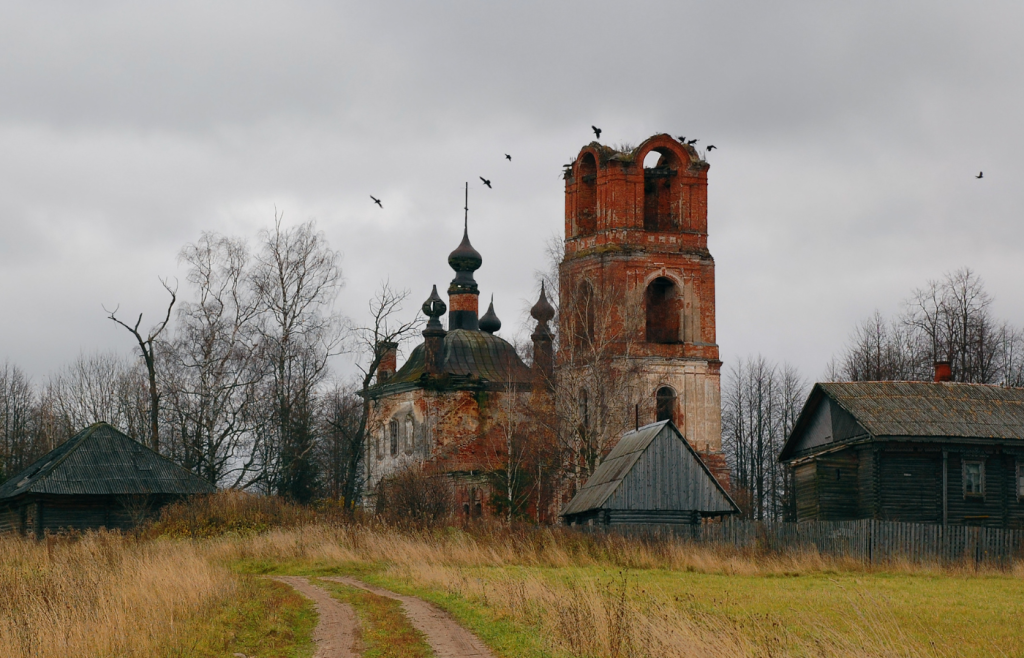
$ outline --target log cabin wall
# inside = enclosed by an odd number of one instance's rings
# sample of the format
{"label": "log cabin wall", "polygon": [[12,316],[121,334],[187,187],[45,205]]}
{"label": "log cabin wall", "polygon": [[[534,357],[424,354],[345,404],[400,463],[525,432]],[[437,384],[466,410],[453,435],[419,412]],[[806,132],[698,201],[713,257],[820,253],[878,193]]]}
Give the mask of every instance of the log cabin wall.
{"label": "log cabin wall", "polygon": [[819,520],[819,510],[817,484],[817,467],[814,461],[795,465],[793,477],[796,500],[797,521],[814,520]]}
{"label": "log cabin wall", "polygon": [[875,446],[868,445],[856,448],[859,463],[858,470],[858,500],[857,519],[868,519],[877,518],[878,482],[878,462],[877,455],[878,451]]}
{"label": "log cabin wall", "polygon": [[816,483],[817,487],[819,519],[831,521],[854,520],[858,518],[859,486],[859,466],[857,453],[851,449],[836,453],[827,454],[816,459]]}
{"label": "log cabin wall", "polygon": [[941,496],[942,474],[942,464],[941,451],[935,446],[911,446],[898,444],[886,447],[878,453],[878,486],[877,513],[872,516],[881,520],[936,524],[942,523],[942,500]]}

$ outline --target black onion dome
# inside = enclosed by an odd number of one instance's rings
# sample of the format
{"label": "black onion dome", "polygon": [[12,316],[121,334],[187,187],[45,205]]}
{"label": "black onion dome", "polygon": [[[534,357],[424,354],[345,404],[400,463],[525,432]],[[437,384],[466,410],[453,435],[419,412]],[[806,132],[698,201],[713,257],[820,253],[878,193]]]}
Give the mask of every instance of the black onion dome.
{"label": "black onion dome", "polygon": [[447,306],[438,294],[436,285],[434,285],[430,297],[422,304],[422,310],[425,315],[430,318],[437,318],[444,315],[447,310]]}
{"label": "black onion dome", "polygon": [[539,299],[531,309],[530,314],[535,320],[542,324],[549,322],[555,316],[555,310],[548,301],[545,292],[543,281]]}
{"label": "black onion dome", "polygon": [[493,302],[493,294],[487,311],[484,316],[479,319],[479,330],[492,334],[501,329],[501,322],[494,311]]}
{"label": "black onion dome", "polygon": [[473,272],[480,268],[482,264],[482,255],[474,249],[471,244],[468,237],[468,229],[465,229],[463,238],[461,244],[448,256],[448,263],[456,273],[467,272]]}

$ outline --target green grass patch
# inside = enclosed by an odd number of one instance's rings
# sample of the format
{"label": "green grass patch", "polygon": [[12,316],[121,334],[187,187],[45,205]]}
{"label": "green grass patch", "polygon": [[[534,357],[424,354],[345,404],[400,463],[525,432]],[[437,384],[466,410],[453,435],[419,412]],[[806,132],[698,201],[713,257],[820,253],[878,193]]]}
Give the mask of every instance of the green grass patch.
{"label": "green grass patch", "polygon": [[361,623],[361,639],[364,649],[363,658],[432,658],[434,654],[422,634],[412,626],[402,609],[401,602],[374,594],[370,592],[331,581],[317,580],[315,584],[328,590],[334,598],[350,604],[354,609]]}
{"label": "green grass patch", "polygon": [[176,635],[174,645],[164,652],[164,658],[221,658],[239,652],[251,658],[310,658],[315,648],[311,637],[318,618],[313,603],[286,585],[266,579],[243,575],[233,596],[225,603],[209,611],[208,615],[189,621]]}

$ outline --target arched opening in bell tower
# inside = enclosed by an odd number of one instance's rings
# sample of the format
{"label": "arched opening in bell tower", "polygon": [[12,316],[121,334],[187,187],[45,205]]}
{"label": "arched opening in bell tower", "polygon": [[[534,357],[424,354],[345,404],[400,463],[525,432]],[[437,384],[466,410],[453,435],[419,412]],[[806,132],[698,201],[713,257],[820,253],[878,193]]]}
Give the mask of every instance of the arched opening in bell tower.
{"label": "arched opening in bell tower", "polygon": [[676,179],[679,169],[679,159],[668,149],[654,149],[644,157],[644,229],[650,231],[674,231],[681,227],[680,191]]}
{"label": "arched opening in bell tower", "polygon": [[674,282],[664,277],[658,277],[648,285],[645,295],[646,317],[646,341],[652,343],[680,343],[680,291]]}
{"label": "arched opening in bell tower", "polygon": [[670,420],[675,422],[676,392],[671,388],[666,386],[658,389],[656,393],[656,421]]}
{"label": "arched opening in bell tower", "polygon": [[596,231],[597,210],[597,166],[594,154],[587,153],[582,156],[578,170],[579,180],[577,184],[577,235],[586,235]]}

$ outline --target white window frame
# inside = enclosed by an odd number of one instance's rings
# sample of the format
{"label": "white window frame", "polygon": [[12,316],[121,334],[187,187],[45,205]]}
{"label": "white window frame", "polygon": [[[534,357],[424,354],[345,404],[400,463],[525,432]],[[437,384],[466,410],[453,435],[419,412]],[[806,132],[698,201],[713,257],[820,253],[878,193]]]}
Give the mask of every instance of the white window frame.
{"label": "white window frame", "polygon": [[[962,479],[963,495],[965,499],[972,498],[985,498],[985,461],[982,459],[964,459],[962,463]],[[967,472],[968,466],[979,466],[979,492],[969,492],[967,488]]]}
{"label": "white window frame", "polygon": [[1016,489],[1018,502],[1024,500],[1024,460],[1019,459],[1016,464]]}

